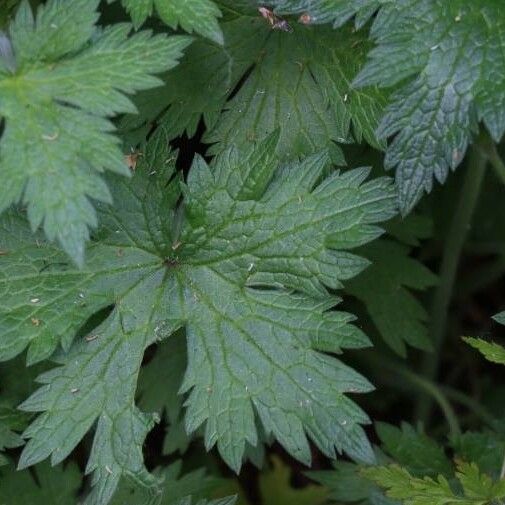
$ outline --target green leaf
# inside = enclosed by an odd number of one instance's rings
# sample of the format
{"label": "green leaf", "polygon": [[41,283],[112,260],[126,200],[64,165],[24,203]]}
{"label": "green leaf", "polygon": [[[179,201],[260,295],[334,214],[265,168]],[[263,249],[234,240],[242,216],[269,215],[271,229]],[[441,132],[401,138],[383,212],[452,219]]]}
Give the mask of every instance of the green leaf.
{"label": "green leaf", "polygon": [[505,20],[502,14],[503,4],[498,0],[455,0],[448,3],[435,0],[402,0],[385,3],[374,22],[372,36],[378,46],[370,52],[370,59],[353,83],[358,87],[374,85],[389,87],[399,84],[400,88],[395,92],[383,118],[377,133],[380,138],[394,137],[387,151],[385,162],[387,168],[396,168],[396,180],[399,191],[399,202],[403,213],[409,212],[425,191],[431,191],[434,178],[442,183],[446,180],[450,169],[454,170],[462,160],[478,120],[482,120],[495,140],[499,141],[505,130]]}
{"label": "green leaf", "polygon": [[[415,477],[435,476],[440,473],[448,477],[452,477],[454,473],[453,466],[444,453],[443,449],[429,437],[417,431],[407,423],[402,423],[401,429],[387,423],[376,423],[375,427],[382,444],[381,449],[374,448],[379,465],[386,465],[393,461],[403,467]],[[345,503],[358,503],[362,505],[398,505],[398,503],[387,497],[366,477],[359,465],[338,461],[333,464],[334,470],[328,471],[308,472],[309,476],[330,489],[332,499]]]}
{"label": "green leaf", "polygon": [[[359,459],[370,460],[373,456],[358,424],[367,420],[341,393],[350,389],[356,392],[368,390],[370,385],[338,362],[311,349],[338,351],[341,345],[359,347],[365,343],[357,330],[346,325],[349,315],[327,311],[334,303],[324,287],[339,288],[342,281],[354,275],[366,265],[362,260],[336,248],[353,246],[360,240],[362,228],[392,215],[388,182],[382,179],[360,186],[368,171],[358,170],[332,176],[312,190],[326,163],[325,156],[316,155],[299,164],[278,170],[265,194],[257,200],[235,202],[229,195],[237,189],[234,174],[238,157],[231,152],[217,158],[214,175],[201,159],[196,161],[189,176],[189,188],[185,191],[189,226],[181,238],[183,259],[192,265],[178,274],[178,288],[173,292],[185,291],[184,303],[192,308],[187,313],[188,367],[183,388],[191,391],[188,401],[187,426],[191,432],[207,420],[205,437],[208,448],[217,443],[220,453],[232,468],[239,468],[246,441],[253,445],[257,442],[253,405],[267,434],[272,433],[293,456],[307,463],[311,457],[304,430],[323,452],[332,456],[336,447]],[[265,286],[272,288],[266,291],[254,289]],[[266,377],[271,384],[264,388]],[[350,330],[353,336],[343,337]]]}
{"label": "green leaf", "polygon": [[503,311],[493,316],[493,319],[500,324],[505,325],[505,311]]}
{"label": "green leaf", "polygon": [[5,181],[0,190],[0,211],[21,200],[26,207],[30,223],[34,230],[42,225],[49,240],[57,240],[77,265],[83,266],[85,242],[89,239],[89,228],[97,226],[97,217],[90,199],[111,203],[111,194],[99,173],[108,170],[127,175],[128,171],[108,117],[118,113],[134,112],[135,108],[125,94],[159,85],[160,81],[152,75],[173,67],[189,42],[189,38],[155,35],[145,32],[129,37],[130,25],[118,24],[101,29],[96,26],[98,0],[51,0],[39,8],[35,19],[27,2],[23,2],[9,30],[16,61],[16,69],[0,74],[0,114],[5,120],[5,129],[0,144],[0,165]]}
{"label": "green leaf", "polygon": [[427,268],[423,264],[409,256],[410,248],[389,240],[381,240],[371,245],[367,245],[363,250],[363,254],[372,262],[372,266],[349,283],[346,287],[347,292],[357,297],[366,305],[367,310],[385,342],[396,352],[402,356],[406,356],[406,344],[424,350],[431,350],[432,346],[426,326],[428,315],[424,307],[409,289],[420,290],[425,290],[435,285],[437,281],[436,276]]}
{"label": "green leaf", "polygon": [[[338,502],[336,503],[351,503],[357,505],[400,505],[400,503],[385,496],[382,491],[361,473],[361,467],[356,464],[343,461],[334,461],[332,470],[316,471],[311,471],[307,473],[309,477],[329,489],[330,493],[329,498]],[[384,464],[389,461],[381,451],[376,448],[375,451],[379,464]]]}
{"label": "green leaf", "polygon": [[305,24],[316,24],[333,23],[334,27],[339,27],[355,15],[355,23],[358,28],[364,25],[381,4],[391,0],[274,0],[269,2],[279,14],[301,14],[300,21]]}
{"label": "green leaf", "polygon": [[194,502],[191,497],[187,497],[182,499],[173,505],[235,505],[236,501],[236,497],[230,497],[219,499],[209,501],[204,499]]}
{"label": "green leaf", "polygon": [[291,477],[291,469],[280,460],[280,458],[274,456],[272,459],[272,468],[268,471],[261,474],[259,478],[259,487],[262,499],[261,503],[264,505],[319,505],[326,503],[326,499],[328,495],[328,490],[321,486],[309,485],[302,488],[293,488],[290,481]]}
{"label": "green leaf", "polygon": [[[132,313],[116,309],[102,325],[96,328],[93,341],[81,340],[59,363],[66,365],[39,376],[38,381],[45,385],[20,406],[23,410],[33,412],[44,411],[22,435],[30,439],[23,449],[18,468],[23,469],[51,455],[52,465],[65,459],[95,422],[97,422],[96,432],[86,473],[93,473],[94,488],[86,503],[107,504],[122,476],[133,477],[146,487],[158,485],[156,479],[148,473],[143,464],[142,446],[145,437],[159,417],[143,414],[134,405],[135,386],[145,347],[151,342],[149,336],[152,329],[150,320],[131,328],[130,319],[137,317]],[[147,310],[148,306],[137,308]]]}
{"label": "green leaf", "polygon": [[17,359],[6,364],[0,363],[0,466],[8,463],[9,459],[2,453],[6,449],[10,449],[22,446],[25,443],[20,434],[28,425],[30,421],[30,416],[16,409],[17,405],[29,395],[33,392],[33,381],[36,375],[44,369],[39,366],[31,368],[25,368],[23,360]]}
{"label": "green leaf", "polygon": [[475,462],[481,471],[486,473],[494,478],[498,478],[500,474],[505,452],[505,441],[504,436],[488,430],[481,432],[466,432],[450,442],[458,459]]}
{"label": "green leaf", "polygon": [[367,503],[366,501],[370,494],[374,486],[370,481],[361,476],[359,466],[355,464],[343,461],[333,462],[334,470],[316,471],[308,472],[308,476],[326,487],[330,490],[330,498],[342,502],[362,502]]}
{"label": "green leaf", "polygon": [[375,427],[378,435],[382,443],[382,449],[386,451],[397,463],[404,467],[413,475],[417,477],[426,476],[431,476],[435,477],[438,473],[450,477],[453,473],[453,465],[446,456],[443,449],[432,439],[426,435],[417,431],[410,425],[402,422],[401,429],[389,424],[383,423],[376,423]]}
{"label": "green leaf", "polygon": [[[156,488],[156,478],[148,474],[142,463],[142,443],[155,418],[141,413],[134,405],[136,383],[145,348],[185,325],[189,358],[182,391],[187,391],[186,431],[192,432],[205,423],[206,448],[216,445],[227,463],[238,471],[247,443],[254,446],[258,439],[257,422],[268,435],[273,435],[293,456],[306,463],[311,460],[307,434],[328,457],[343,451],[357,460],[372,461],[374,456],[361,425],[369,421],[365,413],[344,394],[370,391],[369,382],[337,359],[324,353],[368,346],[368,338],[351,323],[352,315],[330,310],[339,300],[328,293],[327,288],[338,289],[368,263],[344,250],[362,243],[365,231],[372,237],[377,224],[395,214],[394,190],[389,179],[381,178],[365,182],[369,170],[357,169],[322,177],[329,159],[323,153],[277,168],[272,161],[272,144],[270,139],[256,149],[261,155],[226,152],[214,161],[212,170],[201,158],[196,159],[184,187],[184,205],[176,210],[178,196],[171,183],[173,169],[162,133],[153,137],[131,180],[117,178],[112,186],[117,207],[103,206],[102,225],[90,250],[85,270],[58,265],[41,273],[35,268],[23,276],[23,287],[29,292],[47,285],[53,286],[56,311],[63,297],[71,299],[85,288],[85,298],[93,288],[103,296],[96,310],[115,304],[107,318],[57,358],[61,366],[39,377],[44,385],[21,406],[27,411],[43,412],[23,435],[29,439],[20,459],[20,467],[31,465],[51,455],[53,463],[64,459],[96,421],[97,427],[87,471],[94,471],[94,487],[87,503],[106,504],[122,475]],[[39,248],[33,239],[19,242],[19,250],[43,264],[53,259],[54,249],[42,242]],[[90,316],[75,306],[71,313],[76,327]],[[58,283],[67,279],[66,286],[58,291]],[[8,264],[15,255],[1,257]]]}
{"label": "green leaf", "polygon": [[187,449],[191,439],[185,431],[183,415],[183,404],[184,398],[179,393],[187,363],[187,356],[185,339],[182,335],[168,340],[159,346],[155,355],[147,365],[142,368],[139,379],[138,392],[140,397],[139,404],[141,408],[147,411],[156,411],[160,413],[165,412],[169,424],[163,447],[163,454],[171,454],[177,451],[184,453]]}
{"label": "green leaf", "polygon": [[185,132],[190,136],[194,135],[202,115],[208,130],[204,137],[205,142],[213,144],[210,153],[219,153],[231,144],[241,147],[249,147],[278,129],[281,134],[276,153],[283,159],[293,159],[326,148],[331,150],[334,161],[343,164],[342,154],[336,143],[365,140],[376,147],[383,147],[374,134],[387,97],[375,88],[356,91],[350,84],[364,60],[369,46],[365,37],[348,29],[333,31],[324,27],[316,32],[306,27],[297,27],[293,33],[273,32],[263,19],[242,16],[222,24],[226,43],[224,48],[200,40],[192,45],[180,66],[167,76],[166,86],[153,95],[142,94],[137,102],[141,115],[124,117],[121,126],[123,131],[129,132],[132,143],[145,132],[144,126],[159,118],[165,107],[170,106],[159,121],[171,139]]}
{"label": "green leaf", "polygon": [[[325,147],[335,149],[334,142],[345,143],[352,138],[351,130],[358,142],[364,139],[375,146],[381,147],[374,134],[386,98],[374,88],[358,92],[352,89],[350,84],[366,54],[368,46],[364,38],[347,29],[336,32],[323,28],[315,32],[305,27],[294,27],[294,33],[274,32],[269,33],[259,54],[254,68],[231,101],[226,104],[224,112],[214,128],[205,136],[206,142],[217,142],[224,145],[247,145],[280,127],[281,135],[278,151],[281,157],[290,158]],[[212,152],[223,148],[218,145]]]}
{"label": "green leaf", "polygon": [[[183,499],[191,495],[193,499],[202,499],[209,496],[215,496],[221,488],[223,488],[228,481],[208,474],[204,469],[198,469],[181,476],[182,462],[177,461],[166,468],[157,472],[163,479],[163,485],[161,489],[161,493],[156,495],[156,503],[160,505],[176,505]],[[146,503],[150,503],[149,500],[153,500],[153,495],[149,491],[135,485],[131,482],[123,481],[111,502],[110,505],[137,505]]]}
{"label": "green leaf", "polygon": [[0,466],[7,464],[9,460],[1,453],[6,449],[15,448],[23,445],[24,441],[17,432],[25,428],[26,426],[26,416],[10,407],[5,405],[0,405]]}
{"label": "green leaf", "polygon": [[141,26],[151,14],[154,7],[162,21],[175,30],[179,26],[188,33],[196,32],[205,37],[223,46],[224,41],[223,34],[219,26],[218,19],[222,14],[216,4],[211,0],[120,0],[131,16],[136,27]]}
{"label": "green leaf", "polygon": [[72,462],[63,468],[62,464],[53,468],[47,463],[39,464],[33,470],[33,474],[27,471],[21,472],[17,471],[12,467],[3,467],[0,471],[0,479],[2,483],[0,487],[0,503],[8,505],[39,505],[43,503],[54,505],[75,505],[81,484],[81,474],[76,464]]}
{"label": "green leaf", "polygon": [[467,337],[463,337],[463,340],[471,346],[480,351],[483,356],[489,361],[499,364],[505,365],[505,348],[498,344],[492,342],[488,342],[484,340],[479,338]]}
{"label": "green leaf", "polygon": [[0,13],[0,29],[4,27],[10,19],[12,14],[19,3],[19,0],[3,0],[2,5],[2,10]]}
{"label": "green leaf", "polygon": [[437,480],[427,477],[422,479],[413,477],[407,470],[397,465],[378,467],[372,467],[362,470],[365,476],[387,490],[387,495],[392,498],[402,500],[405,505],[491,505],[497,499],[505,497],[505,488],[504,481],[493,482],[487,475],[481,474],[475,464],[460,462],[458,468],[457,477],[461,485],[463,493],[461,495],[455,493],[445,478],[440,475]]}

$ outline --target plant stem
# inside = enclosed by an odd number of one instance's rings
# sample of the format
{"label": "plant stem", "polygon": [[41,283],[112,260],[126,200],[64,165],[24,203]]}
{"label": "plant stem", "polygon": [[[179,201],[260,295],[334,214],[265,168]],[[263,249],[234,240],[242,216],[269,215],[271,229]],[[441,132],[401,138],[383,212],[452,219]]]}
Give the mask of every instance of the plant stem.
{"label": "plant stem", "polygon": [[[439,276],[439,284],[436,290],[431,318],[432,336],[434,351],[425,355],[422,368],[424,377],[433,382],[437,378],[440,361],[440,355],[445,338],[449,305],[452,295],[457,270],[462,250],[471,222],[482,184],[487,160],[483,154],[480,147],[473,147],[470,153],[464,181],[460,196],[446,240],[443,253]],[[429,422],[433,400],[429,397],[421,397],[418,403],[416,411],[417,418],[426,424]]]}
{"label": "plant stem", "polygon": [[447,422],[451,436],[457,436],[461,434],[461,430],[458,419],[451,405],[440,388],[433,382],[425,378],[410,370],[395,360],[389,359],[383,356],[379,357],[369,356],[369,361],[374,362],[382,368],[389,371],[395,378],[388,379],[386,375],[381,375],[380,380],[392,386],[402,389],[405,387],[405,382],[399,381],[398,376],[403,378],[414,387],[427,393],[439,406]]}
{"label": "plant stem", "polygon": [[457,390],[447,386],[443,386],[441,389],[447,398],[452,400],[466,407],[483,421],[491,428],[495,429],[495,419],[489,411],[478,402],[469,396]]}
{"label": "plant stem", "polygon": [[475,145],[480,151],[481,155],[487,159],[494,170],[499,179],[505,184],[505,163],[501,158],[497,150],[496,145],[493,140],[487,132],[483,132],[480,137],[479,142]]}
{"label": "plant stem", "polygon": [[409,370],[402,367],[397,369],[396,371],[403,376],[414,385],[428,393],[431,398],[437,403],[444,414],[449,428],[450,436],[457,436],[461,435],[461,430],[458,419],[450,403],[435,383]]}

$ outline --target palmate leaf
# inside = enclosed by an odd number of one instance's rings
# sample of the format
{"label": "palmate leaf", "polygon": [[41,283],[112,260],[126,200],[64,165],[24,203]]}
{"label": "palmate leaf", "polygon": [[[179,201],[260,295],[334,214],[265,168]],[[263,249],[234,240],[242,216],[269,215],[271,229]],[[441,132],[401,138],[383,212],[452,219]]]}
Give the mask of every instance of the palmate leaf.
{"label": "palmate leaf", "polygon": [[[355,16],[355,23],[356,27],[361,27],[368,21],[381,4],[392,0],[274,0],[268,3],[272,5],[279,14],[301,14],[300,21],[306,24],[318,24],[331,23],[336,27],[341,26],[352,17]],[[259,0],[256,3],[261,4]]]}
{"label": "palmate leaf", "polygon": [[463,158],[478,120],[482,120],[495,140],[499,141],[505,130],[505,20],[502,1],[498,0],[455,1],[431,0],[400,0],[384,4],[375,20],[371,34],[378,46],[370,52],[370,59],[354,82],[355,86],[374,85],[388,87],[402,83],[401,87],[395,92],[379,127],[378,136],[382,138],[394,136],[386,155],[385,163],[387,168],[396,167],[396,179],[399,190],[399,200],[402,212],[407,213],[424,193],[431,190],[434,178],[443,183],[451,169],[455,169]]}
{"label": "palmate leaf", "polygon": [[112,135],[113,127],[107,117],[119,113],[134,112],[136,108],[124,94],[153,87],[161,82],[151,74],[162,72],[174,66],[191,39],[180,37],[153,36],[147,31],[129,37],[130,25],[118,24],[101,29],[96,26],[98,0],[52,0],[40,7],[35,18],[27,1],[23,2],[9,28],[9,34],[15,56],[14,68],[4,59],[0,59],[0,115],[5,119],[5,130],[0,142],[0,167],[5,181],[0,190],[0,211],[21,200],[26,205],[30,223],[33,229],[42,225],[49,240],[57,240],[78,266],[83,264],[85,243],[89,235],[89,228],[98,225],[91,199],[104,202],[111,202],[110,192],[100,174],[104,169],[127,175],[128,171],[116,138]]}
{"label": "palmate leaf", "polygon": [[[350,142],[353,136],[358,143],[363,139],[377,147],[382,146],[373,135],[387,98],[374,88],[362,91],[355,91],[350,84],[365,57],[368,47],[366,39],[347,28],[336,32],[324,26],[316,31],[304,26],[295,26],[293,33],[270,31],[256,61],[256,65],[235,96],[224,106],[224,112],[214,127],[205,137],[206,142],[219,144],[211,152],[220,151],[223,145],[247,145],[280,127],[279,156],[288,158],[325,148],[336,150],[335,142],[343,143]],[[338,150],[333,156],[338,161]]]}
{"label": "palmate leaf", "polygon": [[[165,143],[155,134],[131,181],[119,178],[112,186],[117,207],[104,206],[97,241],[90,245],[86,267],[80,271],[58,259],[52,245],[20,237],[17,251],[0,257],[7,275],[11,264],[18,267],[21,253],[25,272],[14,276],[12,282],[22,281],[26,292],[46,288],[56,299],[53,305],[48,298],[44,310],[53,315],[62,298],[74,300],[99,292],[101,296],[91,300],[95,310],[115,304],[109,316],[58,359],[62,366],[40,376],[43,386],[21,406],[24,410],[42,413],[23,435],[29,439],[19,463],[23,468],[51,455],[53,463],[64,459],[96,421],[97,429],[87,470],[94,472],[94,487],[87,503],[106,504],[122,475],[156,488],[156,478],[148,474],[142,464],[142,443],[155,418],[141,413],[134,404],[137,377],[145,347],[185,325],[189,360],[182,390],[189,391],[185,427],[190,433],[205,423],[205,441],[208,448],[216,444],[224,460],[238,471],[247,444],[256,445],[258,422],[267,435],[273,435],[293,456],[307,463],[311,461],[307,434],[327,456],[343,451],[359,461],[371,461],[374,457],[361,425],[368,422],[367,416],[344,394],[369,391],[369,382],[337,359],[322,352],[367,346],[369,340],[351,323],[352,315],[330,310],[338,301],[324,286],[335,288],[365,267],[367,262],[345,251],[369,239],[375,232],[375,225],[395,214],[394,189],[387,178],[364,181],[369,171],[358,169],[320,179],[328,158],[322,153],[277,169],[273,159],[274,143],[271,138],[247,155],[231,150],[216,158],[212,171],[201,158],[195,161],[184,187],[184,220],[175,208],[178,197],[175,181],[166,186],[173,173]],[[73,326],[62,327],[59,318],[40,316],[40,338],[72,332],[89,317],[91,305],[83,309],[76,306],[67,310]],[[1,317],[16,328],[32,317],[28,312],[24,318]],[[5,310],[16,312],[23,304],[6,296]]]}
{"label": "palmate leaf", "polygon": [[364,62],[369,46],[365,36],[344,28],[336,32],[324,26],[315,31],[306,26],[295,26],[293,34],[275,31],[255,12],[254,17],[238,16],[222,24],[225,41],[224,48],[200,40],[190,47],[180,66],[166,76],[166,86],[152,93],[140,95],[136,103],[141,113],[138,117],[126,115],[121,124],[122,131],[129,132],[132,145],[146,133],[143,127],[158,119],[171,138],[184,133],[193,136],[202,117],[208,130],[203,138],[206,143],[214,143],[209,152],[218,153],[231,144],[238,146],[249,146],[277,130],[281,131],[277,151],[280,158],[291,159],[326,148],[331,150],[334,161],[343,163],[342,153],[335,143],[364,140],[377,147],[383,147],[374,134],[386,100],[386,95],[373,87],[357,91],[352,88],[351,82]]}
{"label": "palmate leaf", "polygon": [[218,23],[218,18],[221,17],[221,13],[214,1],[210,0],[120,0],[131,16],[134,23],[137,27],[143,24],[155,8],[159,16],[166,24],[175,29],[180,25],[182,29],[190,33],[194,31],[215,42],[222,45],[224,41],[222,32]]}

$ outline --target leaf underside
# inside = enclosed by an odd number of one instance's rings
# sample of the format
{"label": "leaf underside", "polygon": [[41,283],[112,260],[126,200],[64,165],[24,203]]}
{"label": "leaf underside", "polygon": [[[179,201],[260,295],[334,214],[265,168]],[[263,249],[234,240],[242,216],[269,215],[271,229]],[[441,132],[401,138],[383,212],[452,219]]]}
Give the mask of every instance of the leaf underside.
{"label": "leaf underside", "polygon": [[484,123],[497,143],[505,131],[505,21],[502,2],[498,0],[456,1],[446,2],[442,0],[401,0],[385,3],[373,23],[371,35],[377,46],[369,54],[369,60],[354,81],[355,86],[397,87],[381,121],[377,133],[379,138],[393,137],[385,157],[385,168],[395,168],[400,207],[403,213],[409,212],[425,191],[431,191],[434,178],[443,184],[449,172],[460,164],[479,120]]}

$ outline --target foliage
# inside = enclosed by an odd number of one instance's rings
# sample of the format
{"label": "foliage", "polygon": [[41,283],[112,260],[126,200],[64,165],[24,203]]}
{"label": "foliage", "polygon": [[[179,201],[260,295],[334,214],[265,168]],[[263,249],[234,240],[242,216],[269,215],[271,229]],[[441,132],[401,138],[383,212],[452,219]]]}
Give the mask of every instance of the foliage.
{"label": "foliage", "polygon": [[[490,317],[504,307],[505,241],[503,209],[505,106],[505,18],[500,0],[270,0],[0,0],[0,301],[0,504],[170,505],[337,504],[374,505],[495,505],[505,499],[505,420],[503,376],[505,311]],[[444,184],[431,193],[434,179]]]}
{"label": "foliage", "polygon": [[27,207],[28,217],[33,230],[42,224],[49,240],[57,239],[79,267],[84,263],[84,243],[88,238],[88,227],[96,227],[97,219],[89,198],[110,203],[111,195],[99,173],[106,169],[126,175],[127,170],[116,139],[111,133],[113,126],[106,117],[135,110],[132,104],[123,94],[155,86],[162,82],[151,75],[173,67],[190,40],[186,38],[168,38],[162,35],[151,36],[148,32],[128,37],[131,28],[123,23],[103,29],[96,28],[98,0],[86,0],[67,2],[55,0],[39,8],[35,18],[27,1],[22,4],[8,30],[15,58],[11,61],[5,58],[0,61],[0,114],[5,120],[5,130],[2,138],[0,166],[6,178],[0,193],[0,210],[21,199]]}

